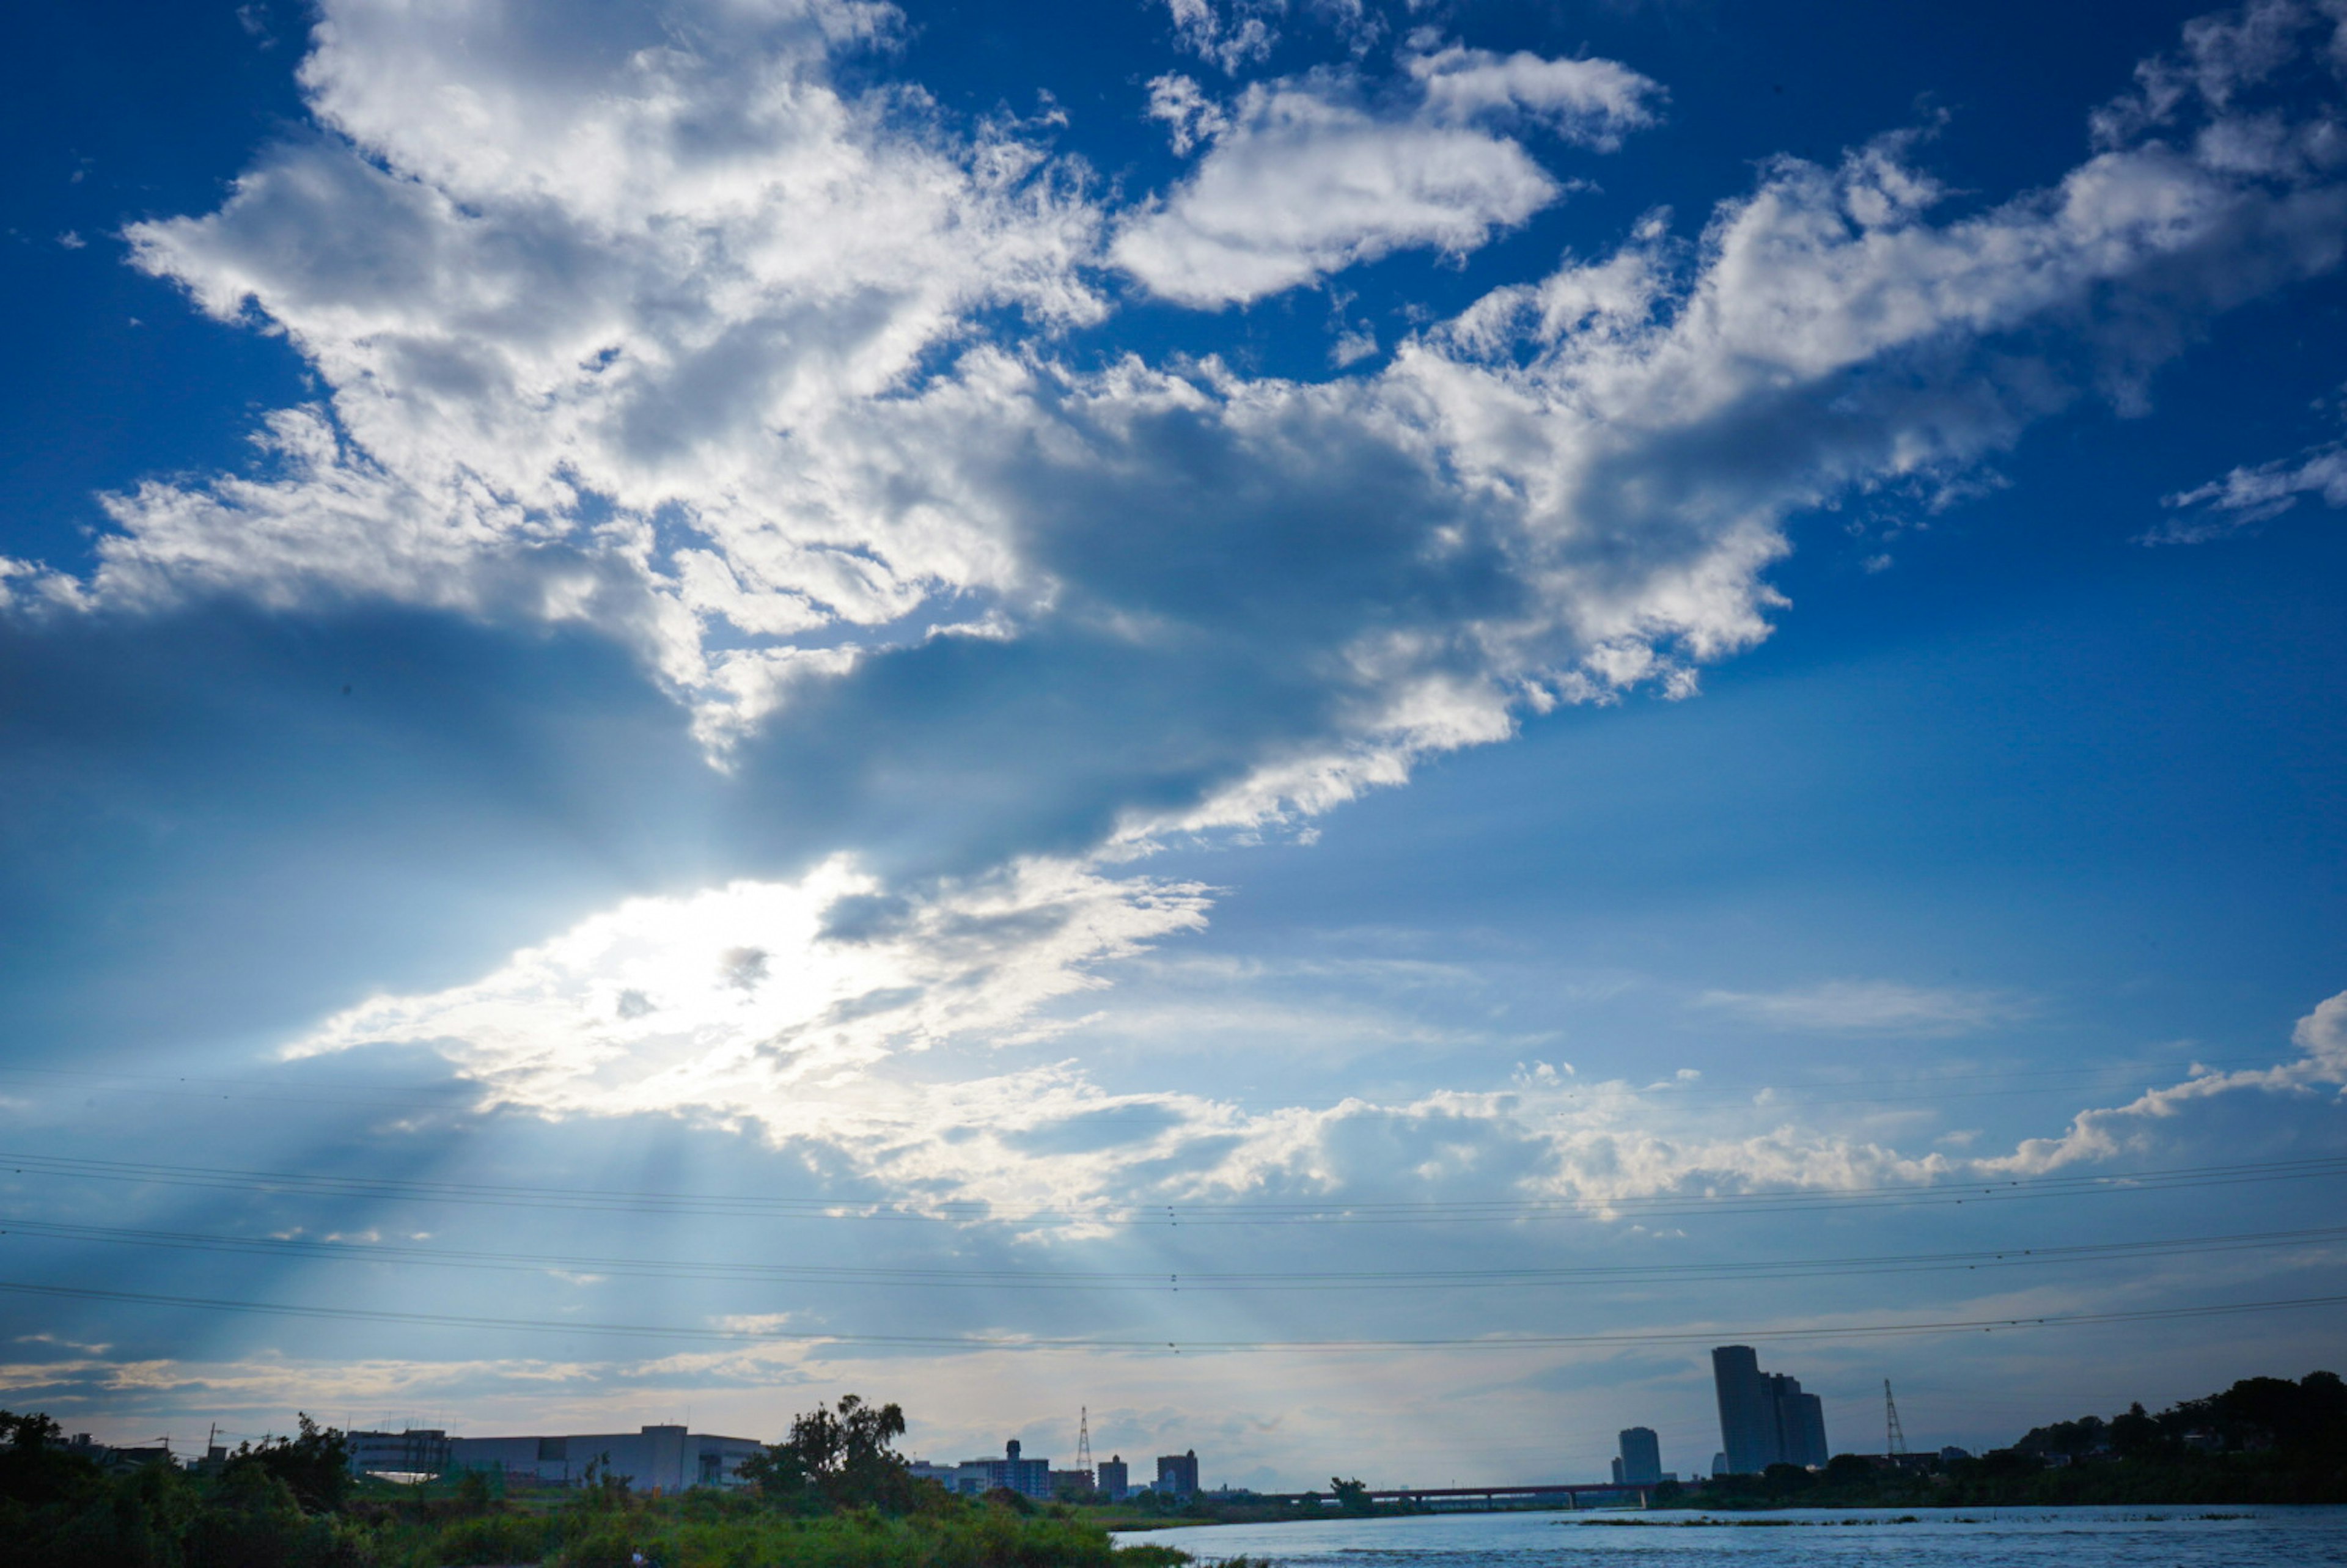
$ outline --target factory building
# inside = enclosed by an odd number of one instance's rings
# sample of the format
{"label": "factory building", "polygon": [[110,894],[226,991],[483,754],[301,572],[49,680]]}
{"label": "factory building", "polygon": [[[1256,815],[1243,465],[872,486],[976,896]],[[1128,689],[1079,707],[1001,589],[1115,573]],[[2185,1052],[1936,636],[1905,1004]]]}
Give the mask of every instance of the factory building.
{"label": "factory building", "polygon": [[450,1439],[444,1429],[408,1429],[399,1432],[367,1430],[347,1432],[349,1470],[355,1475],[413,1477],[437,1476],[447,1471],[450,1464]]}
{"label": "factory building", "polygon": [[597,1474],[616,1477],[637,1491],[667,1495],[697,1486],[727,1488],[743,1484],[738,1474],[742,1462],[762,1452],[764,1445],[753,1440],[691,1433],[682,1425],[644,1426],[638,1432],[449,1439],[447,1467],[458,1471],[480,1471],[502,1475],[509,1485],[586,1485],[590,1465]]}

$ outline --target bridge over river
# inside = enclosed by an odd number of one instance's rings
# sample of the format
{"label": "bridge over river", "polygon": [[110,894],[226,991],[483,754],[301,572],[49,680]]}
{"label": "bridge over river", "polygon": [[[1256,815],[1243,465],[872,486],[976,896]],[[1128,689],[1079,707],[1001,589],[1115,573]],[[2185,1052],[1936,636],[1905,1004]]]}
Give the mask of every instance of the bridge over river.
{"label": "bridge over river", "polygon": [[[1414,1487],[1367,1490],[1366,1496],[1370,1501],[1457,1507],[1480,1503],[1489,1508],[1512,1502],[1526,1504],[1553,1501],[1571,1509],[1584,1506],[1583,1498],[1635,1499],[1642,1504],[1649,1504],[1655,1483],[1608,1482],[1599,1483],[1540,1483],[1485,1486]],[[1290,1494],[1257,1494],[1262,1501],[1304,1504],[1334,1501],[1332,1493],[1308,1492]]]}

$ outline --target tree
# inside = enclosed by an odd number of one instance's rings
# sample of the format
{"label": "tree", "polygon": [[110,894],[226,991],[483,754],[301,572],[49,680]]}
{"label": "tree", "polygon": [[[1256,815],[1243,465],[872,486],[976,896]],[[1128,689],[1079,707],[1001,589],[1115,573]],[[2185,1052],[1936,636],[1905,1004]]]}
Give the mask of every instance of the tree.
{"label": "tree", "polygon": [[314,1512],[337,1512],[346,1500],[352,1485],[347,1439],[339,1429],[322,1428],[303,1412],[298,1415],[299,1436],[292,1438],[265,1438],[261,1445],[241,1444],[225,1466],[224,1476],[234,1477],[240,1470],[256,1471],[282,1481],[301,1507]]}
{"label": "tree", "polygon": [[2270,1443],[2286,1452],[2307,1452],[2347,1444],[2347,1388],[2334,1373],[2314,1372],[2297,1384],[2283,1378],[2256,1378],[2238,1381],[2224,1393],[2196,1402],[2229,1437],[2246,1447],[2249,1440]]}
{"label": "tree", "polygon": [[824,1404],[794,1419],[787,1439],[744,1462],[739,1472],[770,1501],[785,1507],[818,1506],[836,1510],[867,1505],[897,1512],[912,1504],[914,1489],[903,1458],[894,1450],[894,1441],[907,1430],[905,1417],[897,1404],[873,1405],[852,1394],[841,1398],[836,1414]]}
{"label": "tree", "polygon": [[1824,1478],[1829,1483],[1838,1486],[1870,1485],[1874,1478],[1874,1466],[1870,1460],[1860,1455],[1844,1453],[1833,1457],[1825,1468]]}
{"label": "tree", "polygon": [[2100,1418],[2090,1415],[2075,1420],[2065,1420],[2032,1430],[2015,1447],[2025,1451],[2041,1454],[2064,1454],[2075,1460],[2103,1450],[2108,1444],[2108,1429]]}
{"label": "tree", "polygon": [[2162,1435],[2158,1422],[2146,1412],[2144,1406],[2138,1401],[2132,1404],[2128,1411],[2114,1418],[2108,1426],[2113,1450],[2123,1459],[2147,1457],[2163,1447]]}
{"label": "tree", "polygon": [[1368,1495],[1368,1487],[1357,1478],[1348,1481],[1332,1477],[1330,1483],[1333,1494],[1342,1512],[1350,1515],[1367,1515],[1373,1512],[1373,1505]]}
{"label": "tree", "polygon": [[0,1409],[0,1498],[39,1506],[85,1491],[100,1478],[98,1468],[86,1457],[67,1451],[61,1447],[62,1430],[55,1420],[41,1413],[15,1414]]}

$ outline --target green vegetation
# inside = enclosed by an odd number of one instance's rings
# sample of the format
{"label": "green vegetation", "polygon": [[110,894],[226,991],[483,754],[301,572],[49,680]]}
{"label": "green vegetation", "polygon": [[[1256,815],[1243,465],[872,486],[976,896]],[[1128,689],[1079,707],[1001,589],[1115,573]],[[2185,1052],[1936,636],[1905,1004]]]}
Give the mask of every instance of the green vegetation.
{"label": "green vegetation", "polygon": [[1655,1506],[1717,1509],[2032,1505],[2188,1505],[2266,1503],[2347,1503],[2347,1385],[2330,1372],[2315,1372],[2298,1382],[2269,1378],[2245,1379],[2225,1391],[2149,1415],[2139,1403],[2108,1420],[2091,1416],[2034,1429],[2012,1447],[1930,1468],[1895,1468],[1858,1455],[1838,1455],[1820,1473],[1778,1464],[1762,1475],[1717,1478],[1696,1486],[1666,1485],[1655,1493]]}
{"label": "green vegetation", "polygon": [[556,1494],[501,1498],[477,1473],[414,1487],[351,1478],[343,1435],[302,1418],[299,1436],[242,1447],[213,1473],[195,1476],[161,1463],[108,1471],[59,1445],[60,1430],[44,1416],[0,1413],[0,1536],[15,1568],[462,1568],[466,1565],[624,1568],[639,1554],[661,1568],[1178,1568],[1187,1555],[1162,1546],[1115,1547],[1099,1518],[1003,1494],[962,1500],[909,1476],[891,1443],[906,1428],[900,1409],[850,1399],[796,1418],[787,1437],[744,1468],[753,1484],[735,1491],[696,1490],[676,1498],[640,1499],[616,1476]]}

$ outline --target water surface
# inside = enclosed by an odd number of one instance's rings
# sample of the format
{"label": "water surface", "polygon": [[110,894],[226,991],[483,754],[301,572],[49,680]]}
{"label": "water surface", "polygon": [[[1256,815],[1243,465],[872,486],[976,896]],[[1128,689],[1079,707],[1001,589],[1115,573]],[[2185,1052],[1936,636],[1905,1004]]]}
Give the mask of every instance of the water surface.
{"label": "water surface", "polygon": [[1681,1511],[1466,1514],[1189,1527],[1122,1536],[1179,1547],[1205,1562],[1242,1555],[1304,1568],[1670,1568],[1717,1563],[1746,1568],[1897,1559],[1903,1568],[2304,1568],[2347,1563],[2347,1508],[2172,1507],[1809,1511],[1719,1514]]}

